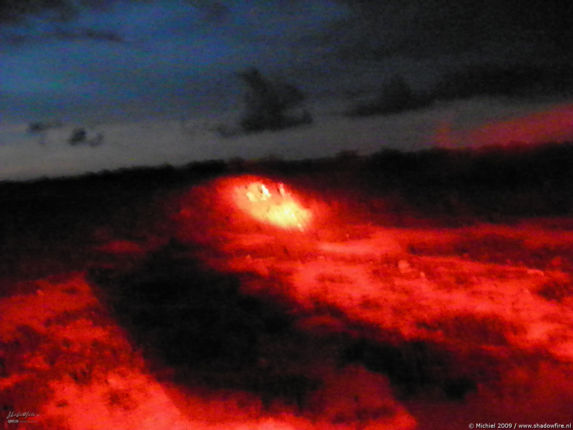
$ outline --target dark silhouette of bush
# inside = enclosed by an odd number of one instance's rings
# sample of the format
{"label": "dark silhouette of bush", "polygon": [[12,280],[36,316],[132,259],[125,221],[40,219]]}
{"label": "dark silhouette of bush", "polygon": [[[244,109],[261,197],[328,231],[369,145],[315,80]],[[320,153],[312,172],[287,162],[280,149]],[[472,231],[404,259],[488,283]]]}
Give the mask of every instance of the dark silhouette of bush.
{"label": "dark silhouette of bush", "polygon": [[418,108],[423,107],[429,104],[429,100],[425,96],[414,93],[406,81],[400,76],[397,75],[392,78],[384,82],[377,96],[372,100],[358,104],[349,110],[348,114],[351,116],[367,116],[397,113]]}
{"label": "dark silhouette of bush", "polygon": [[312,117],[308,111],[303,109],[297,113],[295,109],[300,107],[305,99],[304,94],[296,87],[290,84],[267,79],[254,67],[237,74],[249,88],[245,97],[246,111],[240,122],[241,128],[246,132],[256,132],[266,130],[278,130],[303,124],[308,124],[312,122]]}

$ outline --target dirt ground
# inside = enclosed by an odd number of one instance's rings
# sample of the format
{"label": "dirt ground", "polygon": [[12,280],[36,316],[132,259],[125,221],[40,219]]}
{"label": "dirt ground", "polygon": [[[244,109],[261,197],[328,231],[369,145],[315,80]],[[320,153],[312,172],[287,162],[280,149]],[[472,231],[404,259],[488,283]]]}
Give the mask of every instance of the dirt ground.
{"label": "dirt ground", "polygon": [[[234,172],[198,180],[147,188],[140,184],[110,192],[111,179],[84,199],[62,198],[62,207],[46,204],[63,185],[50,185],[52,191],[17,198],[6,190],[3,198],[18,216],[3,215],[6,236],[0,282],[0,394],[2,429],[70,429],[460,429],[481,423],[542,424],[571,424],[573,418],[573,223],[568,213],[497,217],[470,216],[458,200],[451,217],[443,217],[442,209],[424,212],[419,205],[399,206],[394,194],[378,194],[356,182],[344,188],[334,175],[243,174]],[[106,206],[106,194],[112,193],[115,204]],[[44,222],[43,217],[58,212],[58,217]],[[61,208],[77,202],[75,210]]]}

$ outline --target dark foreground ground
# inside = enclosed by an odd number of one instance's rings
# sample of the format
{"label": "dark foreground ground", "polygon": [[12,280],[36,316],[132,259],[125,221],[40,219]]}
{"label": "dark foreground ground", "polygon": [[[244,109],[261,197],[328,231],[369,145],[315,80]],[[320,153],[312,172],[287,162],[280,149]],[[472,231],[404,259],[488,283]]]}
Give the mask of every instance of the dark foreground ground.
{"label": "dark foreground ground", "polygon": [[[345,153],[333,159],[292,162],[205,162],[182,168],[137,169],[66,179],[0,184],[0,403],[5,428],[85,429],[461,429],[477,423],[570,424],[573,415],[573,144],[549,144],[536,147],[513,145],[471,151],[433,150],[414,153],[384,151],[367,158]],[[295,224],[277,226],[256,211],[237,204],[252,183],[265,184],[276,195],[282,183],[305,212],[276,212]]]}

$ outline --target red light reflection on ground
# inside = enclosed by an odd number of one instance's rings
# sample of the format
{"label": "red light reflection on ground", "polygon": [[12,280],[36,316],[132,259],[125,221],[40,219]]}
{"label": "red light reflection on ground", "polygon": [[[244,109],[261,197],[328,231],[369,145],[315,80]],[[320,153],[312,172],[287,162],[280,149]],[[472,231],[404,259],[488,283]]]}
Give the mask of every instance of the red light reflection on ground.
{"label": "red light reflection on ground", "polygon": [[[280,404],[269,410],[256,395],[235,391],[183,390],[158,381],[147,371],[144,361],[98,301],[83,272],[31,282],[27,292],[0,300],[0,344],[10,352],[0,356],[7,373],[0,375],[0,395],[16,409],[34,411],[42,428],[175,430],[192,429],[306,430],[387,429],[396,430],[462,428],[475,421],[570,422],[570,400],[573,396],[573,229],[556,224],[550,228],[539,219],[508,225],[476,225],[451,229],[390,227],[374,223],[347,222],[343,214],[330,211],[297,188],[263,177],[241,176],[220,179],[194,188],[181,198],[175,218],[178,239],[191,245],[207,265],[223,272],[240,274],[242,293],[268,295],[291,304],[298,328],[317,337],[351,333],[377,340],[391,337],[399,342],[431,343],[456,354],[457,366],[471,378],[478,369],[476,392],[456,402],[436,398],[405,401],[398,398],[385,372],[373,372],[360,363],[338,368],[331,363],[311,363],[322,383],[301,410]],[[151,251],[140,244],[114,238],[96,248],[107,256],[142,258]],[[41,389],[47,391],[34,397],[28,394]],[[483,365],[478,361],[486,355],[490,361]]]}
{"label": "red light reflection on ground", "polygon": [[[515,369],[500,357],[531,357],[541,352],[552,361],[567,363],[566,367],[551,371],[547,382],[568,395],[573,395],[573,385],[558,382],[573,363],[573,312],[570,307],[573,278],[570,268],[573,263],[573,231],[546,229],[535,221],[511,226],[476,225],[452,229],[420,228],[396,228],[373,224],[343,223],[344,214],[317,212],[321,216],[320,225],[294,235],[275,230],[256,229],[249,231],[228,223],[219,224],[219,231],[226,239],[210,243],[219,257],[204,260],[218,271],[252,275],[242,285],[243,291],[250,294],[267,294],[283,296],[287,302],[296,302],[300,328],[321,333],[334,333],[347,330],[348,321],[369,327],[374,337],[392,335],[411,342],[429,342],[463,354],[488,354],[510,369],[502,377],[502,384],[518,383],[512,378],[524,369]],[[532,410],[542,408],[551,416],[565,418],[567,407],[561,397],[534,388],[537,371],[526,377],[533,391],[529,399],[522,398],[509,406],[502,399],[505,394],[480,392],[480,414],[492,416],[503,414],[534,418]],[[226,182],[247,191],[250,184],[264,183],[265,179],[245,182],[245,178],[234,178]],[[183,239],[192,226],[184,220],[180,225]],[[240,209],[227,206],[228,216],[233,217]],[[325,315],[321,305],[341,313]],[[546,261],[535,256],[554,254]],[[489,403],[494,396],[499,396],[494,404]]]}
{"label": "red light reflection on ground", "polygon": [[236,241],[227,236],[241,235],[242,239],[248,242],[255,242],[261,238],[272,236],[275,240],[285,241],[292,246],[299,244],[304,245],[308,240],[320,227],[325,211],[321,204],[280,181],[253,175],[243,175],[218,179],[207,185],[194,188],[176,203],[177,208],[173,217],[180,227],[177,234],[183,241],[187,241],[210,244],[209,249],[215,250],[227,244],[231,247],[236,246]]}
{"label": "red light reflection on ground", "polygon": [[272,181],[255,180],[235,185],[233,189],[233,199],[238,207],[259,221],[280,227],[286,229],[297,229],[303,231],[310,221],[311,217],[311,212],[300,205],[292,194],[283,183],[277,183]]}

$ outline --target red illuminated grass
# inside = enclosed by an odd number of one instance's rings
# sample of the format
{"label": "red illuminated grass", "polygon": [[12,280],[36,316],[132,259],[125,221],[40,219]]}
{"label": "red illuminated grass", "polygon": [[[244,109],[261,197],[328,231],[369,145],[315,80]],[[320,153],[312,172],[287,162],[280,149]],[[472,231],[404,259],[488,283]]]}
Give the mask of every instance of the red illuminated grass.
{"label": "red illuminated grass", "polygon": [[[471,422],[569,422],[573,392],[573,232],[569,219],[533,219],[498,225],[479,223],[453,228],[437,228],[421,221],[416,227],[383,224],[383,204],[367,205],[375,199],[355,203],[334,193],[320,202],[317,190],[310,191],[283,178],[243,175],[220,178],[185,190],[158,225],[165,225],[165,238],[135,226],[122,235],[111,229],[89,238],[78,253],[88,262],[75,272],[57,267],[61,276],[41,278],[18,284],[0,278],[9,293],[0,302],[0,399],[5,408],[38,413],[37,428],[74,430],[135,429],[231,429],[280,430],[421,429],[466,428]],[[161,348],[175,354],[196,350],[205,333],[229,339],[221,347],[231,358],[218,367],[207,360],[195,368],[186,362],[156,364],[148,350]],[[287,375],[318,382],[302,395],[282,385]],[[170,337],[159,320],[175,313],[183,317],[194,311],[201,317],[169,321],[183,336]],[[138,316],[130,320],[151,332],[149,344],[137,341],[138,328],[123,323],[121,311]],[[280,322],[270,310],[276,304],[290,325]],[[22,262],[21,273],[35,263],[31,258]],[[248,373],[232,372],[246,361]],[[251,363],[239,355],[255,351]],[[255,332],[252,350],[243,346]],[[176,299],[165,301],[167,289]],[[408,214],[412,219],[426,214]],[[131,217],[122,221],[131,227]]]}
{"label": "red illuminated grass", "polygon": [[[296,238],[273,230],[260,230],[248,233],[229,224],[222,224],[225,241],[212,243],[218,254],[217,260],[204,260],[221,272],[255,275],[241,285],[248,294],[269,294],[296,303],[296,312],[301,313],[300,327],[311,332],[330,333],[342,331],[348,322],[369,327],[371,337],[384,339],[389,335],[410,342],[431,342],[464,355],[473,350],[495,361],[505,354],[524,356],[534,355],[541,351],[552,359],[573,365],[573,313],[570,306],[573,293],[571,274],[559,259],[560,266],[551,265],[549,261],[531,259],[539,249],[554,249],[556,239],[563,246],[570,238],[570,232],[544,230],[537,225],[524,223],[514,227],[479,225],[455,229],[409,228],[391,228],[378,225],[341,224],[344,214],[331,214],[321,220],[320,228],[300,232]],[[534,403],[552,411],[552,416],[565,417],[566,402],[544,394],[536,395]],[[531,415],[516,404],[511,414]],[[233,209],[228,207],[231,217],[243,208],[239,205]],[[468,371],[469,376],[474,371],[488,373],[487,367]],[[336,314],[324,314],[324,308],[336,309]],[[183,221],[180,231],[185,232],[190,225]],[[259,187],[265,180],[259,178],[252,186]],[[572,257],[570,249],[564,256],[569,262]],[[262,196],[267,196],[265,189],[257,188]],[[560,297],[559,302],[542,297]],[[573,395],[573,385],[565,389]],[[238,189],[248,192],[248,185]]]}

